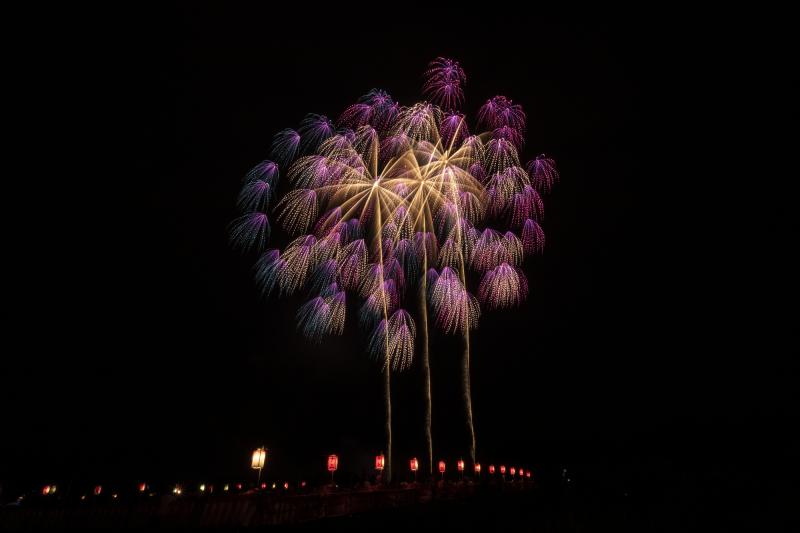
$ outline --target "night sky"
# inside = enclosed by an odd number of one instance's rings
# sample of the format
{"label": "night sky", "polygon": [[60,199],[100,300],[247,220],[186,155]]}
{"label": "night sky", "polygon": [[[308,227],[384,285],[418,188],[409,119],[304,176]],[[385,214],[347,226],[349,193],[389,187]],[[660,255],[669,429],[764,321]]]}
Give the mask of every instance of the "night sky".
{"label": "night sky", "polygon": [[[53,50],[58,76],[76,98],[58,97],[69,110],[24,176],[33,183],[19,202],[31,206],[17,217],[20,254],[8,304],[4,416],[0,478],[8,488],[58,481],[223,479],[249,476],[248,453],[257,444],[269,447],[271,475],[319,476],[325,455],[336,451],[357,473],[382,446],[380,368],[365,354],[363,336],[351,322],[344,336],[314,347],[295,331],[294,313],[301,298],[259,300],[250,269],[252,261],[229,248],[226,234],[243,173],[267,156],[272,135],[312,111],[334,117],[372,87],[384,88],[403,104],[418,101],[426,62],[441,55],[459,60],[467,74],[465,111],[472,116],[486,99],[500,93],[523,105],[529,116],[524,160],[543,152],[557,160],[562,180],[545,202],[546,251],[526,263],[532,294],[519,309],[484,314],[474,338],[472,390],[479,459],[548,468],[563,464],[603,473],[612,485],[659,479],[706,481],[722,475],[745,480],[796,455],[796,364],[786,340],[797,332],[783,278],[790,271],[781,230],[787,210],[761,172],[764,153],[738,149],[742,134],[754,135],[742,96],[759,75],[731,66],[750,59],[746,38],[708,37],[695,25],[679,29],[643,15],[636,25],[616,17],[552,20],[505,11],[484,16],[444,13],[430,26],[426,9],[398,8],[391,17],[276,12],[186,4],[134,29],[118,55],[87,39],[79,48],[93,53],[93,66],[69,67],[71,53]],[[452,460],[467,453],[458,385],[458,354],[442,336],[432,350],[434,455]],[[395,462],[403,476],[408,456],[423,456],[419,365],[393,381]],[[81,90],[77,80],[86,72],[94,80]]]}

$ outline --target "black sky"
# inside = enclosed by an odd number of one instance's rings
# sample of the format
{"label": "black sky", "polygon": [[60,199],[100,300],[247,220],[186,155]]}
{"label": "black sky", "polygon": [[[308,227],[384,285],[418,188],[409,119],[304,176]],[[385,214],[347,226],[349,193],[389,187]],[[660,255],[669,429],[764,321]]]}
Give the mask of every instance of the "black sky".
{"label": "black sky", "polygon": [[[557,160],[563,180],[546,201],[547,252],[527,265],[532,288],[529,300],[517,311],[486,314],[474,339],[473,392],[479,458],[532,463],[618,461],[624,471],[639,454],[668,471],[707,461],[732,469],[790,454],[797,368],[785,339],[795,335],[790,313],[782,313],[785,243],[777,232],[787,211],[778,200],[761,215],[747,217],[753,206],[762,207],[771,190],[756,171],[741,177],[730,168],[760,164],[736,149],[737,131],[752,134],[740,96],[755,78],[735,66],[750,59],[746,37],[712,37],[701,24],[678,28],[654,17],[549,19],[534,15],[440,13],[440,23],[429,24],[426,11],[400,7],[392,17],[355,15],[355,10],[312,14],[187,3],[126,33],[124,53],[103,52],[97,41],[80,44],[98,58],[85,87],[76,84],[82,73],[70,68],[71,54],[53,51],[63,82],[79,95],[68,112],[74,128],[61,124],[50,149],[39,155],[33,195],[47,195],[46,215],[22,217],[24,251],[10,308],[14,342],[7,347],[9,395],[1,475],[11,483],[38,483],[48,479],[172,479],[245,476],[247,450],[264,442],[273,452],[277,475],[313,475],[323,455],[337,450],[354,462],[371,456],[381,444],[380,382],[353,323],[350,333],[319,348],[308,345],[293,329],[297,301],[258,300],[247,261],[228,247],[226,236],[242,174],[267,156],[271,135],[313,111],[333,117],[371,87],[385,88],[403,104],[417,100],[426,63],[440,54],[459,60],[468,74],[466,111],[473,113],[487,97],[503,93],[525,106],[529,119],[525,159],[545,151]],[[464,453],[454,351],[433,354],[435,454],[452,458]],[[395,379],[395,452],[401,467],[411,454],[421,455],[419,368]]]}

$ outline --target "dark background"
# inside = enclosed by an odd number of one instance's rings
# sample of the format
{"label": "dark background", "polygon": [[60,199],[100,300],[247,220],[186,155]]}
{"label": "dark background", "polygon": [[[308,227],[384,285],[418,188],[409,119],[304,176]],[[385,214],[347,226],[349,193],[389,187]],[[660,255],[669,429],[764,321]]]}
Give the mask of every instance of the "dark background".
{"label": "dark background", "polygon": [[[686,510],[715,501],[727,509],[771,515],[789,485],[788,464],[796,460],[797,393],[796,322],[790,277],[789,204],[781,191],[790,174],[767,172],[768,162],[790,145],[788,139],[767,141],[770,131],[761,118],[783,121],[778,98],[791,93],[781,29],[758,26],[774,40],[763,40],[750,26],[635,13],[586,14],[579,20],[495,10],[482,13],[398,6],[384,14],[352,8],[302,8],[296,12],[185,3],[151,16],[106,13],[97,38],[76,34],[48,49],[36,98],[43,108],[29,126],[48,143],[31,154],[22,201],[9,198],[14,215],[15,273],[8,286],[1,469],[4,498],[50,481],[76,485],[248,478],[248,453],[257,444],[269,447],[268,476],[294,479],[319,477],[327,453],[339,452],[343,470],[360,474],[381,446],[381,384],[353,323],[345,336],[313,348],[295,332],[294,315],[299,299],[259,301],[250,273],[251,261],[228,248],[226,237],[242,175],[267,155],[272,135],[312,111],[334,117],[371,87],[384,88],[403,104],[418,100],[426,62],[441,54],[459,60],[467,73],[465,110],[472,116],[485,99],[501,93],[522,104],[529,115],[525,161],[543,151],[556,159],[563,179],[546,201],[547,252],[526,265],[533,291],[521,309],[485,314],[474,337],[472,388],[479,460],[535,467],[545,478],[567,465],[580,483],[637,492],[645,503],[687,498]],[[467,452],[457,388],[457,354],[443,348],[432,354],[435,456],[453,460]],[[403,478],[409,455],[422,456],[420,377],[417,365],[393,380],[396,473]],[[755,493],[746,506],[728,504]]]}

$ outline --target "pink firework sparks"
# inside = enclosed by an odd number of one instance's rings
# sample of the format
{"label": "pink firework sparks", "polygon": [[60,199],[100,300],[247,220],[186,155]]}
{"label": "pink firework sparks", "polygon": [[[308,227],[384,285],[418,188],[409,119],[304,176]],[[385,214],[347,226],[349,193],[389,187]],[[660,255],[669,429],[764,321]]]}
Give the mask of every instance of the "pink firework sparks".
{"label": "pink firework sparks", "polygon": [[519,104],[515,104],[504,96],[498,95],[486,101],[479,111],[478,118],[479,125],[492,130],[506,126],[513,128],[521,132],[525,132],[526,115],[522,108]]}
{"label": "pink firework sparks", "polygon": [[437,324],[446,332],[463,332],[476,327],[480,312],[478,302],[465,288],[455,270],[448,267],[444,267],[436,280],[431,298]]}
{"label": "pink firework sparks", "polygon": [[527,280],[521,270],[507,263],[503,263],[486,273],[481,281],[479,291],[479,300],[489,309],[499,309],[517,306],[527,297],[528,291]]}
{"label": "pink firework sparks", "polygon": [[423,86],[423,93],[445,110],[451,110],[459,108],[464,99],[463,86],[466,81],[466,75],[456,60],[440,57],[430,63],[425,75],[426,80]]}

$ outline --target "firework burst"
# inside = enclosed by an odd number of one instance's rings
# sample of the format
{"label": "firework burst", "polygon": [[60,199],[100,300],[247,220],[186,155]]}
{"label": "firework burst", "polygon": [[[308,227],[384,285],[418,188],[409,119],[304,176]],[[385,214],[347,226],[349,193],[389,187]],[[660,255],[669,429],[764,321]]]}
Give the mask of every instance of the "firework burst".
{"label": "firework burst", "polygon": [[[542,194],[549,193],[559,176],[553,160],[541,154],[523,167],[519,155],[525,144],[526,116],[521,106],[504,96],[493,96],[481,106],[474,125],[481,134],[470,133],[467,116],[461,112],[466,77],[458,61],[440,57],[428,64],[422,93],[430,100],[401,107],[386,91],[374,88],[342,112],[335,124],[324,115],[308,114],[295,129],[284,129],[274,136],[269,159],[247,173],[237,204],[242,213],[230,226],[231,242],[246,252],[260,251],[254,270],[256,281],[263,295],[307,293],[308,301],[297,310],[298,331],[315,343],[344,332],[348,301],[359,301],[358,322],[368,333],[368,351],[385,370],[387,418],[390,404],[388,372],[405,370],[413,364],[416,346],[420,345],[427,382],[427,438],[430,451],[430,379],[428,367],[428,312],[439,330],[465,338],[462,374],[473,461],[475,450],[469,383],[469,332],[477,327],[482,309],[504,309],[519,305],[528,295],[528,282],[522,270],[525,256],[543,252],[544,243]],[[269,213],[291,240],[284,248],[263,251],[271,232]],[[406,302],[419,300],[419,311],[415,319]],[[470,281],[479,279],[476,296],[469,290]],[[279,191],[279,174],[283,172],[285,179]]]}

